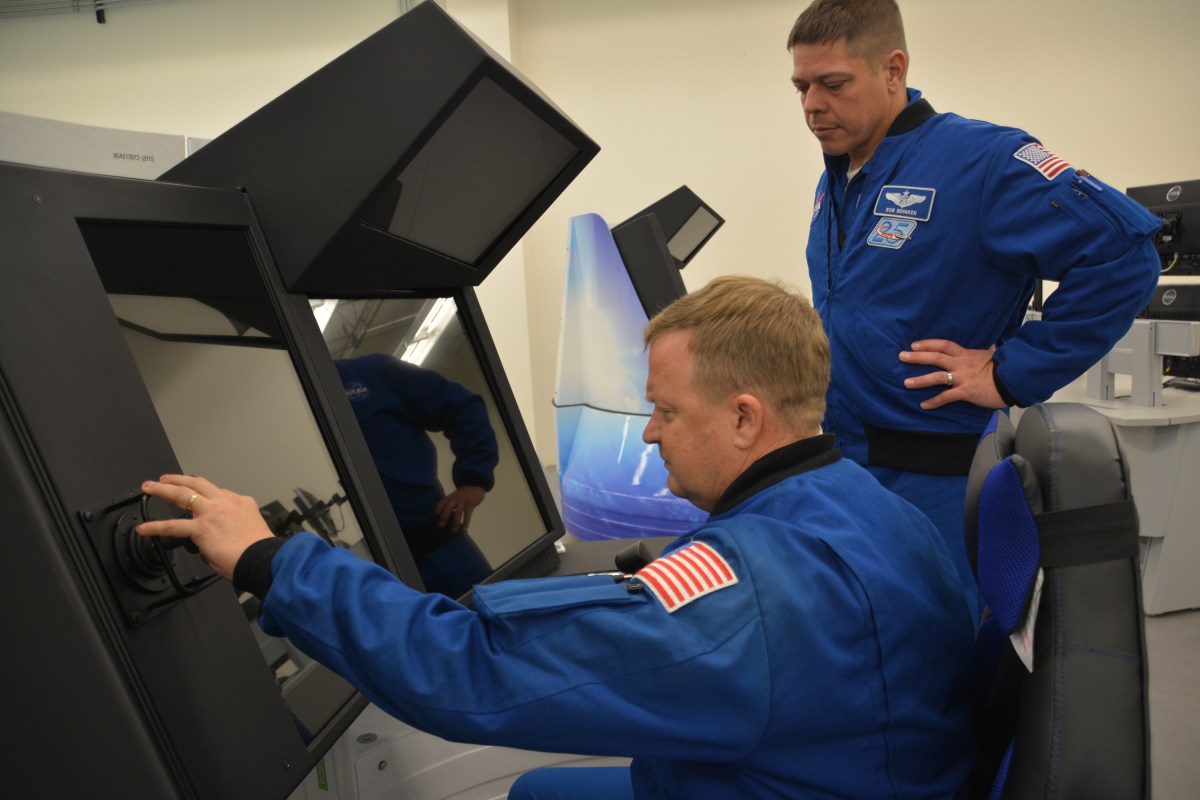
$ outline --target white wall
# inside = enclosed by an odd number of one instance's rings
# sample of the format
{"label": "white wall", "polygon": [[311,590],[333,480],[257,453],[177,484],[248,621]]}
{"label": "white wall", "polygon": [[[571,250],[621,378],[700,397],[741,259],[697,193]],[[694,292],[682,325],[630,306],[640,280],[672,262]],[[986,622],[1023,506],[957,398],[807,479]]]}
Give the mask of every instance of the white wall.
{"label": "white wall", "polygon": [[103,26],[89,13],[0,20],[0,109],[84,124],[212,138],[398,16],[397,0],[344,0],[336,3],[313,0],[174,0],[160,4],[110,10]]}
{"label": "white wall", "polygon": [[[803,252],[812,194],[822,164],[791,87],[786,35],[806,0],[448,0],[447,9],[503,53],[510,42],[513,61],[600,144],[604,150],[523,241],[523,259],[501,265],[480,295],[542,458],[555,460],[552,401],[568,218],[593,211],[615,224],[685,182],[728,220],[683,275],[693,289],[719,273],[736,272],[784,278],[806,288]],[[1200,106],[1195,101],[1194,37],[1200,29],[1200,4],[1192,0],[902,0],[912,58],[910,83],[923,89],[936,108],[1028,128],[1056,152],[1118,187],[1200,177]],[[0,110],[115,127],[212,137],[396,16],[394,0],[177,0],[110,12],[103,27],[89,14],[0,21]]]}
{"label": "white wall", "polygon": [[[515,0],[514,51],[519,67],[602,145],[602,152],[525,240],[534,343],[534,394],[541,400],[538,451],[552,455],[550,407],[568,216],[594,210],[614,225],[685,182],[728,220],[683,274],[692,290],[716,275],[737,272],[785,279],[804,289],[808,284],[803,253],[815,186],[823,165],[790,83],[791,58],[785,47],[787,35],[805,0]],[[911,56],[910,84],[923,90],[936,109],[1025,127],[1070,161],[1118,187],[1200,178],[1200,113],[1195,84],[1200,74],[1193,55],[1200,29],[1200,4],[1194,0],[901,0]]]}

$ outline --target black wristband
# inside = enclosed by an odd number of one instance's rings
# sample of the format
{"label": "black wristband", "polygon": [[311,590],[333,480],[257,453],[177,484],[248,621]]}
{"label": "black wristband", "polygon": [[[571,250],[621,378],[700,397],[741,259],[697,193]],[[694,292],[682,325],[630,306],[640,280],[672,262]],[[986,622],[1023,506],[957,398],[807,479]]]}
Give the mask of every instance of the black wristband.
{"label": "black wristband", "polygon": [[993,361],[992,375],[994,384],[1001,398],[1007,406],[1023,407],[1010,392],[1001,380],[999,376],[997,368]]}
{"label": "black wristband", "polygon": [[461,488],[467,486],[474,486],[482,489],[488,493],[494,486],[495,481],[493,476],[466,475],[455,481],[456,488]]}
{"label": "black wristband", "polygon": [[232,578],[235,589],[239,592],[248,592],[257,597],[260,601],[264,600],[270,588],[272,580],[271,563],[276,553],[287,539],[274,537],[257,541],[245,550],[235,566]]}

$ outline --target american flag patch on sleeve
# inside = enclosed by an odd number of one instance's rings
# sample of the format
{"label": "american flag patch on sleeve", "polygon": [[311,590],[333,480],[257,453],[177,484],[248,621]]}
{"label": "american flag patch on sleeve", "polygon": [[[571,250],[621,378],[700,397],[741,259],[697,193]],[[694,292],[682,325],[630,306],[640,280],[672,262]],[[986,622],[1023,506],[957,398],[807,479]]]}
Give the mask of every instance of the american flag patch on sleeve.
{"label": "american flag patch on sleeve", "polygon": [[709,545],[701,542],[694,542],[666,556],[653,561],[635,575],[663,605],[670,614],[699,598],[737,583],[738,579],[727,561]]}
{"label": "american flag patch on sleeve", "polygon": [[1023,147],[1015,153],[1014,157],[1032,166],[1045,176],[1048,180],[1052,180],[1071,166],[1068,162],[1052,153],[1040,144],[1032,143]]}

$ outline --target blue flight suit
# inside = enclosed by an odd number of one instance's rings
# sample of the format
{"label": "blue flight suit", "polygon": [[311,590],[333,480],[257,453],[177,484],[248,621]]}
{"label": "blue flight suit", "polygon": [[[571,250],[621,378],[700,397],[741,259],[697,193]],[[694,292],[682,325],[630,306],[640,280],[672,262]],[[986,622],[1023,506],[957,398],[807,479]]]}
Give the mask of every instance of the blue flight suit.
{"label": "blue flight suit", "polygon": [[[832,372],[823,429],[836,435],[841,451],[926,513],[944,534],[968,591],[976,591],[962,540],[963,499],[970,456],[993,411],[961,401],[927,412],[918,404],[947,387],[909,391],[903,382],[936,369],[901,362],[897,355],[922,338],[948,339],[973,350],[994,347],[996,387],[1010,406],[1038,403],[1082,374],[1112,348],[1150,298],[1158,279],[1159,259],[1150,239],[1162,222],[1125,195],[1051,153],[1023,131],[934,111],[917,90],[909,90],[909,103],[860,172],[847,182],[848,156],[826,156],[826,170],[818,184],[807,249],[812,292],[831,344]],[[1020,325],[1038,278],[1061,282],[1043,306],[1043,321]]]}
{"label": "blue flight suit", "polygon": [[444,432],[455,458],[450,471],[455,487],[478,486],[487,491],[494,486],[494,470],[498,462],[498,444],[482,397],[434,371],[413,365],[387,354],[377,353],[336,361],[335,365],[399,523],[427,589],[458,597],[493,570],[476,544],[465,534],[452,532],[437,525],[436,504],[446,495],[438,478],[437,449],[427,432]]}
{"label": "blue flight suit", "polygon": [[385,571],[306,534],[256,543],[238,562],[234,584],[264,598],[260,624],[346,677],[377,705],[405,722],[449,739],[548,751],[634,757],[631,774],[635,797],[728,800],[732,798],[872,797],[952,798],[964,783],[973,751],[969,681],[973,628],[965,599],[941,539],[927,519],[834,450],[831,435],[795,442],[760,459],[732,484],[708,521],[629,580],[600,575],[513,581],[476,587],[473,610],[440,596],[415,593]]}
{"label": "blue flight suit", "polygon": [[455,486],[474,485],[490,490],[494,484],[493,473],[498,460],[498,448],[485,403],[479,395],[431,370],[418,367],[386,354],[376,353],[334,362],[378,470],[396,481],[416,486],[437,486],[437,451],[426,432],[445,432],[455,457],[451,472]]}

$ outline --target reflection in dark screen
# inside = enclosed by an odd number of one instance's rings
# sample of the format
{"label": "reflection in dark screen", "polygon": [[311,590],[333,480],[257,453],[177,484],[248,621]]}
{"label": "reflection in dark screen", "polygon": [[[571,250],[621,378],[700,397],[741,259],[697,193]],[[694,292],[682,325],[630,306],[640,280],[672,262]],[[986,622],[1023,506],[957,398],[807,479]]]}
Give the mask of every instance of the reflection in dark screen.
{"label": "reflection in dark screen", "polygon": [[[370,559],[356,515],[340,498],[344,491],[290,357],[279,338],[278,324],[268,301],[246,233],[243,229],[86,222],[79,224],[127,342],[181,468],[301,517],[298,497],[319,501],[317,512],[329,525],[331,543]],[[307,658],[286,639],[267,637],[257,626],[253,597],[240,598],[262,653],[305,742],[318,734],[356,694],[352,687],[335,674]],[[302,526],[313,529],[310,519]]]}
{"label": "reflection in dark screen", "polygon": [[[342,495],[340,483],[286,350],[263,347],[252,336],[245,347],[231,337],[228,344],[160,339],[144,331],[156,305],[176,309],[170,318],[180,320],[179,306],[190,301],[170,298],[112,296],[112,303],[126,329],[126,339],[182,469],[256,498],[261,506],[281,506],[300,515],[296,490],[329,503]],[[267,636],[259,630],[254,612],[247,615],[267,664],[271,667],[302,732],[317,733],[353,695],[352,687],[293,648],[287,640]],[[354,514],[346,505],[333,502],[327,515],[335,522],[332,543],[369,558]],[[298,527],[314,529],[311,521]]]}
{"label": "reflection in dark screen", "polygon": [[[451,298],[312,301],[316,315],[379,474],[427,589],[458,597],[547,532],[478,359]],[[466,533],[456,532],[439,523],[435,510],[442,497],[474,487],[482,490],[482,502],[474,508]]]}

